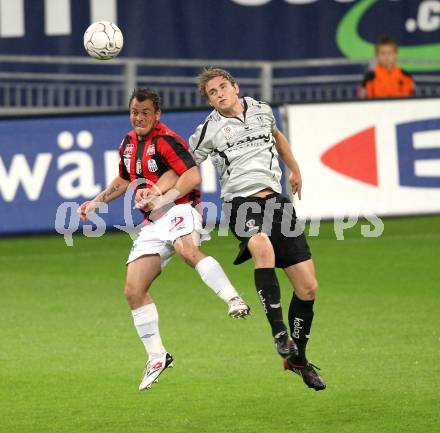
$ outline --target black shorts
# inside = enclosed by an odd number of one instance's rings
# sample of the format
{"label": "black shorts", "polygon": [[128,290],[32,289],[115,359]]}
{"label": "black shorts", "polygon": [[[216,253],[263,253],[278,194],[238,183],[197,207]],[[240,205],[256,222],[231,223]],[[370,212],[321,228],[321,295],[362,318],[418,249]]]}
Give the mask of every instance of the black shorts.
{"label": "black shorts", "polygon": [[304,228],[297,220],[295,211],[292,202],[285,196],[274,192],[263,198],[257,197],[237,197],[228,203],[231,208],[229,227],[236,237],[241,241],[239,253],[233,264],[237,265],[249,259],[251,255],[247,247],[247,243],[252,235],[262,232],[267,234],[272,244],[275,254],[275,267],[284,268],[311,259],[311,253],[304,232]]}

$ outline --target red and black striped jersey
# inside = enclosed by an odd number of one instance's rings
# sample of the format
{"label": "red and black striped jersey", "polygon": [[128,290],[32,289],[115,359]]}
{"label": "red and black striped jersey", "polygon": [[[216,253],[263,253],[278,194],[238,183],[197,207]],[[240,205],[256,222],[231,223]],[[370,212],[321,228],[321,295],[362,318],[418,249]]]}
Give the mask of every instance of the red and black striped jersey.
{"label": "red and black striped jersey", "polygon": [[[149,134],[141,139],[137,135],[135,131],[131,131],[126,135],[119,148],[120,159],[119,164],[119,176],[124,179],[131,181],[135,181],[139,179],[144,179],[149,183],[156,184],[161,175],[172,168],[179,177],[186,171],[196,165],[186,142],[178,135],[161,122],[157,122],[155,126]],[[175,201],[176,204],[189,203],[194,206],[200,203],[200,192],[197,188],[186,195],[181,197]]]}

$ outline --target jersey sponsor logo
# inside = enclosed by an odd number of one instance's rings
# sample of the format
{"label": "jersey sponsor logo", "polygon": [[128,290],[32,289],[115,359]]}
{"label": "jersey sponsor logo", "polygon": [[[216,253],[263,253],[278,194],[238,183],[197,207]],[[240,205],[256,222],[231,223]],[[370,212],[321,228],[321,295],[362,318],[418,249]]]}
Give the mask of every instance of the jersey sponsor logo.
{"label": "jersey sponsor logo", "polygon": [[147,149],[146,152],[146,156],[150,156],[155,154],[155,148],[154,144],[150,144]]}
{"label": "jersey sponsor logo", "polygon": [[171,223],[173,224],[170,229],[170,231],[177,229],[178,230],[181,228],[183,228],[183,226],[180,226],[184,220],[184,217],[178,216],[171,219]]}
{"label": "jersey sponsor logo", "polygon": [[232,140],[237,137],[237,134],[233,127],[229,125],[222,127],[222,131],[224,135],[227,140]]}
{"label": "jersey sponsor logo", "polygon": [[148,161],[148,168],[150,172],[155,172],[159,169],[158,168],[156,161],[152,159],[151,159],[149,160]]}
{"label": "jersey sponsor logo", "polygon": [[[440,161],[440,117],[396,124],[397,151],[399,182],[399,186],[426,188],[440,188],[440,171],[431,168]],[[369,127],[338,142],[324,152],[321,156],[322,163],[333,170],[352,179],[374,186],[379,188],[378,171],[377,140],[377,131],[375,127]],[[423,167],[428,167],[426,173],[423,172]]]}
{"label": "jersey sponsor logo", "polygon": [[[239,145],[247,143],[251,143],[255,141],[257,141],[257,142],[261,140],[266,143],[267,143],[271,141],[271,134],[259,134],[261,135],[253,136],[248,136],[245,138],[237,141],[232,144],[235,145]],[[258,146],[258,143],[254,144]]]}
{"label": "jersey sponsor logo", "polygon": [[125,148],[124,151],[124,156],[131,156],[134,150],[134,144],[132,143],[128,143]]}

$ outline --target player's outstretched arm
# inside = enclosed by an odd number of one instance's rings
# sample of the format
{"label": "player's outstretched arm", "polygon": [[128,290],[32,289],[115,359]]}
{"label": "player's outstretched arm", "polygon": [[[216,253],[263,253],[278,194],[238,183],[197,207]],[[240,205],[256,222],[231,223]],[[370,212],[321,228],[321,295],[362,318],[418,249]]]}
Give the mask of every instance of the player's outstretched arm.
{"label": "player's outstretched arm", "polygon": [[274,136],[276,143],[276,147],[280,157],[284,162],[291,172],[289,179],[291,186],[293,194],[297,193],[299,199],[301,199],[302,179],[298,163],[295,159],[287,139],[282,132],[276,129]]}
{"label": "player's outstretched arm", "polygon": [[164,198],[170,200],[168,201],[173,201],[187,194],[197,187],[202,181],[201,175],[198,166],[193,166],[193,167],[184,172],[178,179],[174,187],[164,194]]}
{"label": "player's outstretched arm", "polygon": [[194,166],[183,173],[178,179],[174,186],[162,195],[149,200],[145,204],[142,208],[145,211],[153,210],[154,209],[158,209],[168,204],[173,202],[179,198],[187,194],[199,185],[202,181],[200,171],[198,167]]}
{"label": "player's outstretched arm", "polygon": [[170,169],[161,176],[155,184],[148,187],[149,188],[138,189],[135,196],[136,208],[146,211],[148,210],[148,202],[155,196],[159,196],[164,194],[172,188],[174,187],[179,177],[174,171]]}
{"label": "player's outstretched arm", "polygon": [[[156,196],[157,195],[165,194],[168,191],[175,186],[179,178],[179,176],[171,169],[166,172],[160,177],[152,190]],[[158,193],[156,195],[156,190]]]}
{"label": "player's outstretched arm", "polygon": [[82,220],[86,220],[89,213],[94,212],[101,203],[108,203],[114,200],[124,194],[128,187],[131,182],[118,176],[116,176],[110,183],[105,190],[100,193],[94,198],[81,204],[78,210],[79,215]]}

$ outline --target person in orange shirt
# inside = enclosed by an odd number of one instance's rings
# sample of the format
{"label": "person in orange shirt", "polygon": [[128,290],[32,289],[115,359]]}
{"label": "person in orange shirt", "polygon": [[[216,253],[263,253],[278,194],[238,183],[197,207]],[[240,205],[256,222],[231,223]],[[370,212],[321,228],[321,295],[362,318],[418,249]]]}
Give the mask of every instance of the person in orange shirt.
{"label": "person in orange shirt", "polygon": [[373,70],[368,71],[365,75],[363,82],[359,86],[359,97],[364,98],[384,98],[407,97],[412,96],[414,92],[414,82],[412,76],[403,69],[397,66],[396,63],[398,52],[398,47],[394,39],[388,36],[383,36],[378,39],[375,47],[377,64]]}

